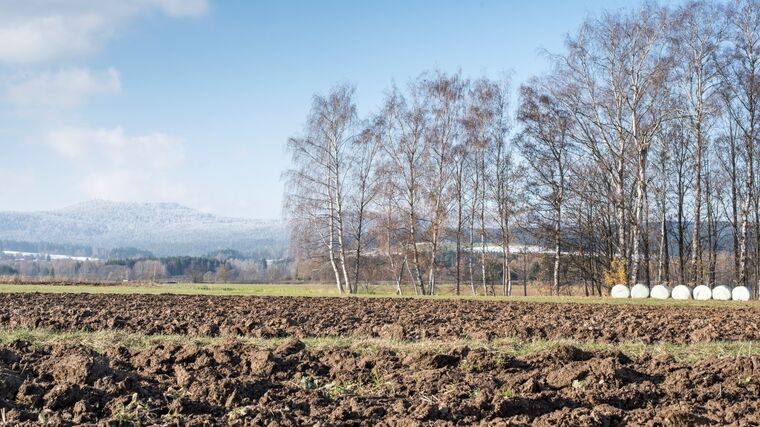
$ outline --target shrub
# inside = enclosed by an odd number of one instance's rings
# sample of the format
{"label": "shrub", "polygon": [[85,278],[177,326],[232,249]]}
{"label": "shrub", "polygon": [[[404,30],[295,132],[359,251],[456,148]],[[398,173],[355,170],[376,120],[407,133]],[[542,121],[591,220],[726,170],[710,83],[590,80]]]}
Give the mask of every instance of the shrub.
{"label": "shrub", "polygon": [[613,286],[616,284],[625,284],[627,280],[625,268],[625,261],[619,258],[614,258],[611,262],[609,270],[604,273],[604,283],[608,288]]}

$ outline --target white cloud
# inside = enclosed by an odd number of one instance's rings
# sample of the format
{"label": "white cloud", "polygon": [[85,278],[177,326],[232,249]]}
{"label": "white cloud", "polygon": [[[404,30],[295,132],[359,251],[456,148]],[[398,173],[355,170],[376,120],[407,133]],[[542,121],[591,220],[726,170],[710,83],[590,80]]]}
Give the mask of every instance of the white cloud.
{"label": "white cloud", "polygon": [[114,34],[118,29],[139,15],[154,12],[162,13],[171,17],[197,16],[206,12],[208,0],[74,0],[64,1],[42,0],[0,0],[0,62],[19,63],[32,63],[85,55],[99,50]]}
{"label": "white cloud", "polygon": [[6,95],[9,102],[19,107],[28,108],[40,107],[45,108],[70,108],[80,105],[87,96],[102,94],[113,94],[121,91],[121,81],[119,73],[116,69],[111,68],[101,73],[95,73],[85,68],[67,68],[54,72],[47,72],[19,79],[9,84]]}
{"label": "white cloud", "polygon": [[186,193],[184,185],[173,180],[171,174],[167,172],[161,173],[146,173],[134,170],[117,170],[115,171],[97,171],[84,176],[79,185],[79,190],[83,192],[87,198],[120,201],[134,201],[138,202],[155,201],[166,201],[175,200]]}
{"label": "white cloud", "polygon": [[97,42],[96,33],[104,37],[107,27],[104,23],[102,18],[97,16],[79,16],[65,17],[57,15],[31,17],[22,20],[8,21],[0,23],[0,61],[11,62],[28,63],[69,56],[86,54],[96,50]]}
{"label": "white cloud", "polygon": [[176,180],[174,170],[184,162],[184,146],[182,140],[162,133],[153,133],[141,136],[127,136],[120,127],[110,129],[76,128],[59,129],[49,133],[45,141],[53,150],[64,158],[76,164],[77,168],[81,173],[80,188],[87,197],[115,200],[162,200],[173,199],[184,192],[183,185]]}
{"label": "white cloud", "polygon": [[184,152],[182,140],[160,133],[153,133],[142,136],[127,136],[121,127],[111,129],[105,128],[82,128],[72,127],[55,130],[49,133],[47,143],[56,151],[65,157],[75,161],[101,163],[106,160],[111,166],[123,166],[154,169],[159,170],[181,163],[184,159]]}

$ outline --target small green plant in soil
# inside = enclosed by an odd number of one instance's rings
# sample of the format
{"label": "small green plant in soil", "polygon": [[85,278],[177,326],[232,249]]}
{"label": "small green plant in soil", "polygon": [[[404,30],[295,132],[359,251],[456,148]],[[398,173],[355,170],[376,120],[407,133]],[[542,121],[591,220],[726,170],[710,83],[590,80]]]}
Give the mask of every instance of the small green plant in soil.
{"label": "small green plant in soil", "polygon": [[152,415],[148,406],[140,400],[137,393],[133,393],[130,402],[126,405],[122,404],[118,405],[113,415],[114,420],[121,423],[130,424],[138,423],[143,417],[150,417]]}
{"label": "small green plant in soil", "polygon": [[516,396],[517,394],[512,388],[506,387],[502,389],[500,394],[502,398],[508,399]]}

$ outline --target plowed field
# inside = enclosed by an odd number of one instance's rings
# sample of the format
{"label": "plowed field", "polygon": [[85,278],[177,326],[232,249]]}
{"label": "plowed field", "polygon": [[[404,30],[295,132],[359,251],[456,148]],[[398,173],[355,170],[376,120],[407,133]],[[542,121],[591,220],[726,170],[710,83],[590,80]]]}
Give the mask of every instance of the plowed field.
{"label": "plowed field", "polygon": [[[731,341],[752,342],[760,338],[756,308],[537,303],[373,298],[223,297],[162,295],[0,294],[0,328],[5,330],[80,331],[108,330],[150,336],[169,333],[180,337],[158,339],[147,348],[114,341],[97,348],[64,336],[56,342],[36,343],[20,338],[0,346],[0,423],[7,425],[260,425],[265,426],[336,425],[600,425],[757,425],[760,421],[760,359],[755,352],[742,350],[727,357],[711,353],[692,360],[677,359],[656,345],[679,345],[686,348],[706,342]],[[532,342],[568,339],[580,342],[521,354],[511,353],[489,343],[501,338]],[[379,347],[305,346],[315,336],[390,343]],[[646,349],[635,356],[617,349],[633,342]],[[597,345],[598,350],[583,350],[579,343]],[[425,346],[426,342],[451,343],[445,347]],[[254,343],[240,337],[267,338]],[[205,344],[201,342],[208,337],[222,337]]]}
{"label": "plowed field", "polygon": [[695,364],[679,363],[666,356],[632,359],[618,352],[585,352],[569,346],[520,358],[464,347],[445,353],[418,353],[405,355],[390,351],[365,354],[343,350],[310,351],[298,340],[288,341],[273,350],[237,344],[200,348],[190,345],[159,345],[138,352],[116,347],[101,353],[80,346],[58,345],[34,349],[21,341],[0,349],[0,399],[8,424],[76,425],[110,420],[112,424],[173,425],[421,425],[469,425],[473,424],[567,426],[600,425],[756,425],[760,411],[760,385],[756,377],[758,358],[709,359]]}
{"label": "plowed field", "polygon": [[480,340],[505,337],[525,339],[570,339],[603,342],[685,343],[760,340],[760,311],[755,308],[697,307],[672,305],[570,304],[377,298],[284,297],[220,297],[173,295],[133,295],[45,294],[0,294],[0,327],[43,327],[57,330],[74,329],[94,330],[116,329],[147,334],[174,334],[210,336],[226,335],[264,337],[304,336],[311,337],[343,336],[392,338],[401,340],[470,338]]}

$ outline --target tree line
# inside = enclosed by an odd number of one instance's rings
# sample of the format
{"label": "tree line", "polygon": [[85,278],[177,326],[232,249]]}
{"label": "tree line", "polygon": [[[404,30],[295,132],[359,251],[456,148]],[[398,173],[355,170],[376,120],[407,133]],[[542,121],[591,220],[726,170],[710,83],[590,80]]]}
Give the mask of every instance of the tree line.
{"label": "tree line", "polygon": [[38,258],[34,257],[12,258],[0,256],[0,281],[9,282],[53,282],[70,281],[86,283],[157,282],[228,283],[261,283],[290,281],[293,274],[291,270],[292,265],[287,259],[240,259],[236,258],[224,259],[185,256],[181,257],[113,259],[109,260],[83,260]]}
{"label": "tree line", "polygon": [[587,20],[567,38],[562,52],[548,54],[549,72],[533,77],[516,89],[517,104],[512,109],[509,79],[465,78],[459,73],[425,72],[402,88],[392,85],[376,112],[359,117],[353,85],[341,84],[314,98],[303,132],[287,142],[293,165],[286,173],[285,209],[292,231],[291,244],[302,274],[323,278],[326,272],[341,292],[356,292],[361,281],[378,280],[410,284],[418,294],[433,294],[442,279],[453,282],[456,292],[511,294],[517,257],[513,250],[517,233],[526,232],[539,243],[550,265],[552,291],[559,294],[564,283],[583,280],[594,294],[613,283],[742,284],[757,292],[760,278],[760,182],[755,172],[760,108],[760,1],[738,0],[727,4],[695,0],[676,8],[647,4],[635,9],[607,12]]}

